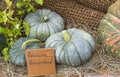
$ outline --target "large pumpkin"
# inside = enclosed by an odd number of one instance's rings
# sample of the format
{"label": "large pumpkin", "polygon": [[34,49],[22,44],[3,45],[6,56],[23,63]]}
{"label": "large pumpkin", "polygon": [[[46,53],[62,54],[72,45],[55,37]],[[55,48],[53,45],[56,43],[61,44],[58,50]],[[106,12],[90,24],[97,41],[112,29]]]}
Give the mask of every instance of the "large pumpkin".
{"label": "large pumpkin", "polygon": [[58,14],[57,13],[47,9],[44,9],[40,10],[40,9],[34,12],[35,13],[30,13],[25,17],[25,21],[29,23],[30,27],[30,31],[29,36],[33,38],[36,38],[42,41],[44,41],[52,34],[62,31],[64,28],[64,21],[62,17]]}
{"label": "large pumpkin", "polygon": [[14,64],[22,66],[26,64],[25,54],[25,50],[29,49],[27,50],[31,49],[35,49],[40,48],[40,41],[36,39],[32,39],[25,37],[26,38],[22,38],[18,39],[10,49],[9,52],[10,58],[12,63],[14,63]]}
{"label": "large pumpkin", "polygon": [[95,43],[91,35],[84,31],[85,30],[79,30],[81,29],[72,28],[74,29],[65,30],[59,33],[54,34],[49,37],[46,41],[45,46],[47,48],[51,48],[51,47],[55,49],[55,54],[57,63],[70,65],[71,66],[77,66],[81,64],[86,62],[90,57],[92,52],[94,51],[95,47]]}
{"label": "large pumpkin", "polygon": [[4,34],[0,34],[0,55],[1,53],[5,46],[6,47],[7,46],[7,42],[6,38]]}
{"label": "large pumpkin", "polygon": [[120,9],[119,11],[120,5],[120,0],[117,1],[112,5],[109,7],[108,12],[101,21],[100,26],[98,29],[98,39],[99,37],[98,42],[100,42],[102,44],[105,49],[106,52],[107,50],[107,52],[115,57],[119,57],[120,59]]}

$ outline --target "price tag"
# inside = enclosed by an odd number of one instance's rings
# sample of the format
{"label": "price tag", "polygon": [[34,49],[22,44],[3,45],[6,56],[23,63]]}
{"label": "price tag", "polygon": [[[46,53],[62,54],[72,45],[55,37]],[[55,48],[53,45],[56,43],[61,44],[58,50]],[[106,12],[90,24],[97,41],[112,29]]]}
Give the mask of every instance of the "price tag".
{"label": "price tag", "polygon": [[45,75],[56,74],[55,58],[54,53],[54,49],[52,48],[42,48],[42,49],[28,50],[26,50],[26,58],[28,71],[28,75],[31,76],[36,76]]}

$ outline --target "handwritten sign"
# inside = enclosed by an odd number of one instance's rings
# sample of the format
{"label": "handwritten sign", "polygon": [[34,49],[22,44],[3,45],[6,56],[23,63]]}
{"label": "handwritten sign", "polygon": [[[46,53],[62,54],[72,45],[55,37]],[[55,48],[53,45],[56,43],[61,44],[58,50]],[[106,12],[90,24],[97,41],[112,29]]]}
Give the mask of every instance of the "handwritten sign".
{"label": "handwritten sign", "polygon": [[55,74],[56,72],[55,62],[54,53],[54,49],[52,48],[41,48],[43,49],[30,50],[26,50],[26,56],[28,71],[28,75],[31,76],[35,76],[46,75]]}

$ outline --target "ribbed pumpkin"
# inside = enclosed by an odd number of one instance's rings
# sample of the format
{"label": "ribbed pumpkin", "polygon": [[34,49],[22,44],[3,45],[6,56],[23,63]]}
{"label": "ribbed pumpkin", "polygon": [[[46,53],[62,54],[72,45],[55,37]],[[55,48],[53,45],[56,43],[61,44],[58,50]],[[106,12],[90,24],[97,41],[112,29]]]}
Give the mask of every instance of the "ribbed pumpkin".
{"label": "ribbed pumpkin", "polygon": [[101,22],[100,25],[100,27],[98,29],[98,39],[99,37],[98,42],[100,42],[102,44],[105,49],[106,52],[107,50],[107,52],[115,57],[116,57],[120,58],[120,14],[119,10],[120,12],[119,6],[120,8],[120,0],[118,0],[118,1],[114,3],[114,4],[109,7],[108,12],[104,17]]}
{"label": "ribbed pumpkin", "polygon": [[0,55],[1,53],[5,46],[6,47],[7,46],[7,42],[6,37],[2,34],[0,34]]}
{"label": "ribbed pumpkin", "polygon": [[57,13],[47,9],[41,9],[40,11],[40,9],[32,13],[30,13],[26,16],[24,20],[29,23],[30,27],[30,31],[29,36],[33,38],[36,38],[42,41],[44,41],[52,34],[62,31],[64,28],[64,21],[62,17],[58,14]]}
{"label": "ribbed pumpkin", "polygon": [[10,58],[12,63],[13,63],[20,66],[24,66],[26,63],[25,54],[25,50],[27,50],[28,48],[28,50],[32,49],[36,49],[40,48],[40,41],[36,39],[32,39],[25,37],[23,38],[19,38],[10,49],[9,52]]}
{"label": "ribbed pumpkin", "polygon": [[92,52],[94,51],[95,47],[95,43],[92,36],[83,30],[74,28],[72,29],[70,29],[62,31],[62,32],[51,35],[46,41],[45,46],[47,48],[51,48],[51,47],[55,49],[55,53],[56,61],[57,63],[64,64],[72,66],[77,66],[86,62],[90,57]]}

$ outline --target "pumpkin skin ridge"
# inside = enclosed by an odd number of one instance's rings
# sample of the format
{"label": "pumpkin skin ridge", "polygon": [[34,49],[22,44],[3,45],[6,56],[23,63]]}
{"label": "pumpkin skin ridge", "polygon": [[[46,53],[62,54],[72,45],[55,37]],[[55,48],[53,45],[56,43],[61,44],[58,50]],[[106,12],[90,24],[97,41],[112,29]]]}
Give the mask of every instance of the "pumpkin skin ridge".
{"label": "pumpkin skin ridge", "polygon": [[[23,61],[21,60],[21,58],[17,57],[18,55],[20,55],[20,57],[21,57],[21,54],[19,53],[16,57],[15,59],[17,59],[17,61],[15,63],[21,65],[24,64],[24,61],[27,61],[25,60]],[[22,62],[21,61],[22,61]]]}
{"label": "pumpkin skin ridge", "polygon": [[42,13],[38,13],[42,11],[38,9],[37,11],[36,9],[35,15],[39,16],[40,20],[41,20]]}
{"label": "pumpkin skin ridge", "polygon": [[[40,18],[36,17],[36,15],[32,12],[33,13],[29,13],[25,19],[25,21],[29,23],[30,24],[32,24],[32,25],[29,26],[32,27],[37,24],[36,22],[34,25],[33,24],[33,23],[28,21],[32,21],[31,20],[31,17],[28,17],[32,15],[30,14],[34,15],[38,20]],[[34,22],[35,22],[39,21],[35,19],[32,17],[32,19],[34,19]],[[27,19],[28,19],[28,20],[27,21]]]}
{"label": "pumpkin skin ridge", "polygon": [[[51,19],[52,18],[56,20],[57,19],[61,19],[59,20],[64,21],[62,17],[60,15],[53,11],[50,12],[52,13],[47,16]],[[55,18],[58,16],[60,18]]]}
{"label": "pumpkin skin ridge", "polygon": [[[69,50],[68,50],[70,46],[69,45],[69,43],[72,43],[70,44],[74,46],[75,45],[71,42],[69,42],[66,46],[67,46],[69,47],[65,47],[66,49],[65,53],[66,57],[65,55],[65,61],[66,63],[65,64],[72,66],[73,66],[70,58],[70,55],[68,55]],[[74,56],[73,54],[72,58]],[[79,58],[79,55],[78,56]],[[81,61],[80,60],[80,62],[81,62]]]}
{"label": "pumpkin skin ridge", "polygon": [[[54,29],[53,27],[54,27],[51,22],[49,22],[49,26],[48,27],[53,30],[55,31],[53,32],[54,31],[50,31],[50,33],[51,35],[57,33],[57,29],[56,25]],[[51,25],[52,25],[52,26],[51,27]],[[55,30],[55,28],[56,28],[56,29]]]}
{"label": "pumpkin skin ridge", "polygon": [[[76,32],[74,32],[76,34],[71,37],[71,38],[82,38],[82,39],[86,40],[86,41],[89,40],[89,42],[88,43],[89,43],[93,52],[95,50],[95,47],[94,47],[95,45],[93,38],[91,35],[83,30],[80,30],[80,31],[83,31],[81,33],[79,32],[80,35],[79,36],[75,36],[78,35],[76,33],[79,33],[77,31],[79,31],[78,29]],[[87,37],[91,38],[91,39],[87,39],[83,36],[83,34],[81,34],[81,33],[84,32],[84,35],[86,34]],[[81,37],[82,35],[83,37]]]}
{"label": "pumpkin skin ridge", "polygon": [[[63,46],[58,46],[61,47],[61,52],[63,50],[66,44],[64,41]],[[59,55],[58,58],[55,59],[59,59],[59,61],[57,60],[58,63],[61,63],[61,59]],[[62,52],[61,53],[59,49],[60,54],[59,52],[60,56]],[[58,50],[58,48],[54,49],[57,50]],[[59,51],[56,52],[55,50],[55,54]],[[57,57],[57,56],[56,55],[56,57]]]}
{"label": "pumpkin skin ridge", "polygon": [[[55,34],[54,34],[50,36],[46,41],[47,42],[49,43],[46,44],[47,43],[45,43],[47,47],[49,47],[51,45],[48,46],[48,44],[50,44],[54,42],[55,41],[63,41],[63,38],[59,37],[56,36],[56,34],[62,36],[59,34],[61,33],[57,33]],[[53,38],[53,35],[55,35],[54,41],[53,39],[52,41],[51,39]],[[48,42],[48,41],[47,40],[51,40],[51,41]]]}
{"label": "pumpkin skin ridge", "polygon": [[[52,43],[56,45],[53,45],[52,44],[48,46],[55,46],[57,45],[56,44],[59,40],[54,41],[56,42],[52,42]],[[62,40],[61,42],[63,42]]]}
{"label": "pumpkin skin ridge", "polygon": [[[59,40],[63,41],[63,39],[62,34],[58,33],[54,34],[53,34],[47,39],[50,40],[48,39],[53,39],[54,37],[54,40]],[[60,36],[57,36],[58,35]],[[47,41],[47,40],[46,39],[46,41]]]}
{"label": "pumpkin skin ridge", "polygon": [[53,29],[49,23],[46,25],[48,25],[50,33],[49,34],[51,35],[55,33],[54,29]]}
{"label": "pumpkin skin ridge", "polygon": [[[59,31],[61,31],[57,25],[56,27],[56,24],[51,21],[51,22],[48,23],[52,25],[50,26],[55,29],[55,33],[61,32]],[[53,26],[53,24],[54,24],[54,25]],[[58,31],[59,32],[57,32],[57,31]]]}
{"label": "pumpkin skin ridge", "polygon": [[75,48],[76,49],[76,53],[77,53],[81,63],[82,65],[82,60],[80,56],[76,46],[73,42],[72,40],[71,42]]}
{"label": "pumpkin skin ridge", "polygon": [[[84,40],[89,44],[91,51],[94,51],[94,49],[92,49],[92,47],[90,43],[88,43],[90,42],[83,38],[80,39]],[[76,38],[80,38],[78,37],[73,37]],[[72,38],[72,40],[73,40],[73,39]]]}
{"label": "pumpkin skin ridge", "polygon": [[47,28],[48,30],[48,34],[49,36],[47,38],[50,36],[50,28],[47,26],[50,26],[46,23]]}
{"label": "pumpkin skin ridge", "polygon": [[[58,28],[59,25],[55,23],[52,21],[51,20],[52,25],[53,23],[59,31],[59,33],[62,29],[61,30],[59,26]],[[61,25],[62,25],[62,24],[61,23]]]}
{"label": "pumpkin skin ridge", "polygon": [[[67,45],[66,42],[65,43],[62,49],[63,49],[60,53],[59,60],[60,58],[60,63],[63,63],[63,64],[67,61],[65,61],[65,57],[64,56],[64,62],[63,62],[62,57],[63,59],[62,55],[61,57],[62,53],[66,53],[64,51]],[[65,55],[66,54],[64,54],[64,55]]]}
{"label": "pumpkin skin ridge", "polygon": [[[66,55],[68,56],[67,59],[68,57],[69,62],[64,63],[71,66],[77,66],[81,64],[82,64],[81,56],[80,58],[78,53],[77,55],[79,58],[79,62],[81,63],[77,64],[77,65],[72,63],[70,58],[70,54],[69,57],[68,54]],[[76,47],[76,45],[75,44],[71,42],[69,42],[66,46],[68,46],[65,52],[67,52],[64,54],[68,53],[69,51],[70,50],[68,50],[70,46],[69,47],[70,44],[69,43],[71,43],[71,45],[73,45],[75,48],[74,48],[76,51],[77,52],[79,50],[75,49]],[[73,52],[76,53],[74,51],[70,51]],[[74,55],[73,54],[73,56],[74,56]],[[65,60],[66,62],[66,59]],[[78,62],[78,61],[77,60],[77,62]]]}
{"label": "pumpkin skin ridge", "polygon": [[[45,9],[43,9],[41,10],[43,18],[45,16],[47,16],[48,19],[48,16],[53,12],[51,10]],[[45,11],[47,10],[47,14],[48,15],[44,15],[44,13],[46,13]],[[49,14],[48,12],[49,10]],[[39,8],[39,10],[40,10],[40,9]]]}
{"label": "pumpkin skin ridge", "polygon": [[[38,26],[34,26],[34,27],[31,28],[30,26],[30,30],[32,31],[29,32],[29,36],[28,37],[32,38],[33,37],[37,38],[37,34],[35,33],[38,33],[34,30],[31,29],[35,28],[38,29],[36,27]],[[31,34],[31,32],[34,33],[35,34]]]}
{"label": "pumpkin skin ridge", "polygon": [[[55,21],[53,22],[58,22],[55,20],[59,20],[58,23],[61,23],[61,21],[64,22],[64,20],[63,19],[54,17],[53,19],[52,16],[50,19]],[[61,25],[62,27],[64,26],[62,25]],[[50,21],[50,20],[49,19],[49,21]]]}
{"label": "pumpkin skin ridge", "polygon": [[[82,50],[78,51],[81,61],[81,64],[84,64],[87,60],[89,58],[90,58],[92,52],[90,46],[88,45],[87,48],[89,50],[85,50],[88,52],[85,53],[90,54],[86,56],[87,55],[85,55],[85,56],[84,55],[83,53],[80,53],[81,51]],[[76,45],[78,43],[74,43],[74,44],[77,49],[75,50],[78,50],[78,46],[77,48]],[[88,44],[88,42],[87,42],[84,40],[84,44],[85,42]],[[84,56],[85,57],[85,58],[82,58]],[[86,57],[88,57],[87,58],[86,60]],[[82,54],[83,54],[82,56],[81,54]],[[79,46],[80,46],[80,45],[79,44]]]}
{"label": "pumpkin skin ridge", "polygon": [[[75,28],[69,30],[68,31],[72,40],[73,37],[71,36],[74,34],[75,30]],[[71,33],[71,31],[72,31],[72,32]]]}
{"label": "pumpkin skin ridge", "polygon": [[[42,34],[42,28],[44,27],[41,27],[43,23],[39,23],[41,24],[35,25],[37,26],[36,31],[36,37],[38,40],[39,36],[41,41],[42,41],[40,36],[44,36]],[[37,34],[38,32],[39,34],[40,35]],[[39,27],[40,27],[40,28],[39,29]]]}
{"label": "pumpkin skin ridge", "polygon": [[[22,63],[24,62],[20,63],[22,62],[17,62],[20,60],[17,58],[20,58],[16,56],[20,55],[20,53],[18,54],[17,52],[17,55],[13,55],[14,57],[15,58],[11,59],[12,63],[14,63],[18,65],[24,64]],[[18,59],[17,61],[16,61],[14,60]],[[24,59],[24,61],[25,61],[25,60]]]}
{"label": "pumpkin skin ridge", "polygon": [[[67,55],[63,57],[65,57],[65,61],[66,63],[64,64],[67,64],[71,66],[73,66],[70,64],[72,64],[68,55],[68,53],[67,49],[65,49],[64,54],[65,55]],[[66,43],[67,45],[64,47],[67,48],[70,47],[68,45],[70,44]],[[70,41],[69,43],[71,43]],[[66,59],[67,57],[67,61]],[[67,47],[67,46],[68,46],[69,47]]]}

